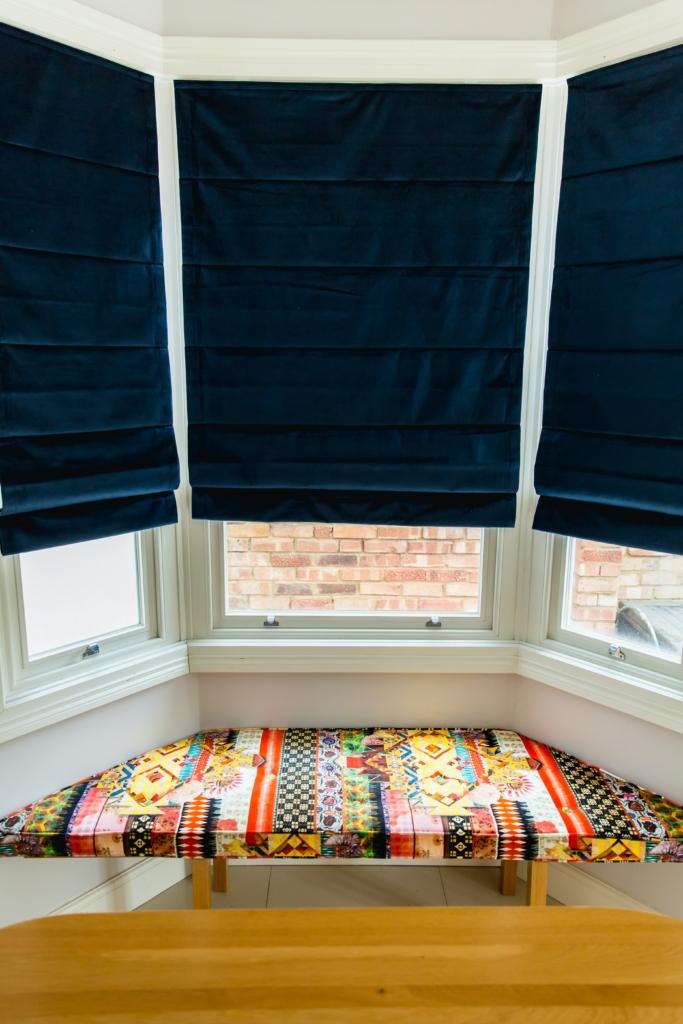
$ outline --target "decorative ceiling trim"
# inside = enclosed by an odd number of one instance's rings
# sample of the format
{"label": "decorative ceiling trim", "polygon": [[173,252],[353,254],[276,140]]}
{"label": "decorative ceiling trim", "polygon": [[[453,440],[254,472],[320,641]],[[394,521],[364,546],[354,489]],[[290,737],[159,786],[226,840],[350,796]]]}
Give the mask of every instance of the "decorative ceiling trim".
{"label": "decorative ceiling trim", "polygon": [[0,0],[0,21],[153,74],[192,79],[265,80],[295,81],[538,82],[575,75],[601,66],[683,42],[683,11],[680,0],[666,0],[560,40],[519,41],[272,39],[163,36],[95,10],[75,0]]}
{"label": "decorative ceiling trim", "polygon": [[301,81],[389,82],[393,81],[438,82],[534,82],[555,77],[556,45],[555,41],[421,41],[399,40],[261,39],[168,37],[164,41],[164,67],[166,72],[176,78]]}
{"label": "decorative ceiling trim", "polygon": [[153,73],[163,73],[163,57],[164,37],[93,9],[74,0],[0,0],[0,21],[13,26],[89,52],[136,69]]}
{"label": "decorative ceiling trim", "polygon": [[683,43],[683,6],[679,0],[661,0],[661,2],[560,40],[557,44],[556,73],[558,77],[568,77],[637,56]]}

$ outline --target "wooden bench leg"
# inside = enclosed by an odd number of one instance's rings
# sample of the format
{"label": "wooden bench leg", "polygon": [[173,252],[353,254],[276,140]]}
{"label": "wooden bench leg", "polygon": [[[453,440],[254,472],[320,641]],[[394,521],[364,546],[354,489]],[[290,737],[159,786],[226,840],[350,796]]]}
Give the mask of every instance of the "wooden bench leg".
{"label": "wooden bench leg", "polygon": [[215,858],[213,861],[213,892],[227,893],[229,886],[229,868],[227,858]]}
{"label": "wooden bench leg", "polygon": [[193,894],[193,905],[194,909],[211,909],[212,905],[211,888],[211,863],[209,859],[192,859],[192,866]]}
{"label": "wooden bench leg", "polygon": [[513,860],[502,860],[500,871],[500,891],[503,896],[512,896],[516,895],[517,883],[517,862]]}
{"label": "wooden bench leg", "polygon": [[547,882],[548,866],[547,862],[529,861],[527,864],[527,887],[526,902],[527,906],[546,906],[547,894]]}

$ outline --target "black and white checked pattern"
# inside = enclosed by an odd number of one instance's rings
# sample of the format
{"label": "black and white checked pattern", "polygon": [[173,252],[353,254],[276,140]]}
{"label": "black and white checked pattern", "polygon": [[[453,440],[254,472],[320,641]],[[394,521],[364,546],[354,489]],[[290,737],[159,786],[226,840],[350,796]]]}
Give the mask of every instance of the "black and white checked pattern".
{"label": "black and white checked pattern", "polygon": [[284,734],[273,820],[273,833],[293,832],[310,834],[315,832],[316,763],[317,755],[317,729],[287,729]]}

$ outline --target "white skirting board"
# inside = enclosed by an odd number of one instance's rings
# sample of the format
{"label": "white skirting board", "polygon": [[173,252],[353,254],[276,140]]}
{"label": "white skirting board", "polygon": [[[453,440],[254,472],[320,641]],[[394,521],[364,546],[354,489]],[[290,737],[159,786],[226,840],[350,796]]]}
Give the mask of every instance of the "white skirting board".
{"label": "white skirting board", "polygon": [[140,860],[114,877],[79,896],[53,911],[52,915],[83,913],[123,911],[132,911],[183,879],[191,872],[191,862],[186,859],[164,858],[149,858]]}
{"label": "white skirting board", "polygon": [[[549,863],[547,891],[549,896],[566,906],[579,906],[606,907],[656,913],[654,909],[574,866],[567,864]],[[519,862],[518,876],[526,880],[526,862]],[[614,870],[619,871],[618,864]]]}
{"label": "white skirting board", "polygon": [[[152,858],[138,862],[115,877],[61,906],[53,914],[132,911],[191,874],[191,861],[181,859]],[[549,864],[548,895],[567,906],[590,906],[620,908],[654,913],[653,908],[634,899],[619,890],[568,864]],[[315,865],[356,866],[386,865],[454,868],[493,866],[496,862],[467,861],[455,862],[436,860],[421,863],[406,859],[386,861],[368,859],[348,860],[339,858],[332,861],[316,860],[304,865],[307,870]],[[269,860],[250,862],[231,862],[231,867],[238,868],[249,866],[271,866],[276,862]],[[282,860],[278,864],[305,868],[301,861]],[[526,864],[520,861],[518,874],[521,879],[526,879]]]}

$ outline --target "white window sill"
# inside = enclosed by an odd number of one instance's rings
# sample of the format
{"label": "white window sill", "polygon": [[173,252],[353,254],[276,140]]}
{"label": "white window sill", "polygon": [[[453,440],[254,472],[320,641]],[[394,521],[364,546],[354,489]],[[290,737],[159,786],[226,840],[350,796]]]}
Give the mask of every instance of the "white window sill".
{"label": "white window sill", "polygon": [[29,692],[15,692],[11,697],[5,696],[5,707],[0,714],[0,743],[8,740],[185,674],[189,671],[187,646],[185,642],[167,643],[159,638],[134,645],[126,650],[90,659],[86,671],[79,672],[76,681],[65,681],[62,674],[50,684],[47,680],[40,690],[33,689]]}
{"label": "white window sill", "polygon": [[197,673],[327,673],[426,673],[515,674],[536,680],[673,730],[683,733],[683,687],[667,675],[618,663],[549,641],[542,645],[485,639],[416,635],[399,639],[385,635],[325,636],[304,631],[288,633],[189,641],[188,648],[190,671]]}
{"label": "white window sill", "polygon": [[310,630],[287,633],[170,643],[159,640],[146,642],[92,666],[74,683],[56,685],[37,694],[16,695],[0,715],[0,743],[193,671],[195,673],[335,673],[504,674],[530,678],[683,734],[683,687],[670,677],[583,653],[551,641],[536,645],[484,638],[415,634],[399,637],[378,632],[327,636]]}

